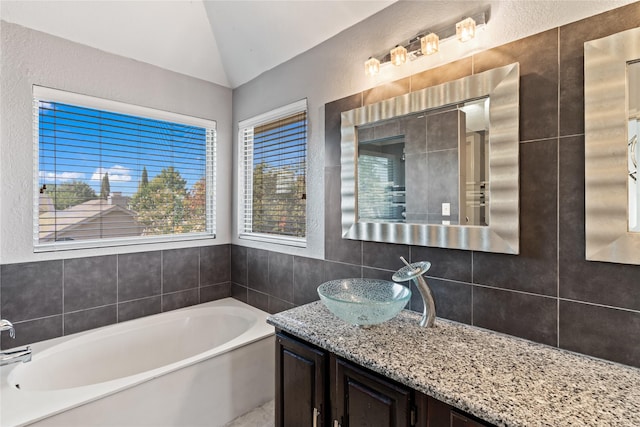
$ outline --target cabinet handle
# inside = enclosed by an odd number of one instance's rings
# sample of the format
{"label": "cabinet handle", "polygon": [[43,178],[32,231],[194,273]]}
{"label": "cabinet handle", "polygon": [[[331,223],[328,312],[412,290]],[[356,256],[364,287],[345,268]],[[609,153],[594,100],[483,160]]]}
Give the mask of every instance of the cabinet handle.
{"label": "cabinet handle", "polygon": [[313,427],[317,427],[318,417],[319,417],[319,413],[318,409],[314,407],[313,410]]}

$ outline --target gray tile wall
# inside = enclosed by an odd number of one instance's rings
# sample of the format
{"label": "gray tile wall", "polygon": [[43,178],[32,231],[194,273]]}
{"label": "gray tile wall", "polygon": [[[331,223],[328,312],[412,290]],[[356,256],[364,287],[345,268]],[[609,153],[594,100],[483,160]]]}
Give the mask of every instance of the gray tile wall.
{"label": "gray tile wall", "polygon": [[[428,260],[432,262],[428,280],[433,289],[440,316],[562,348],[640,367],[640,266],[584,261],[584,171],[583,42],[638,26],[639,2],[600,15],[548,31],[413,76],[340,99],[325,106],[325,260],[296,257],[283,259],[274,253],[232,246],[232,294],[272,312],[318,299],[314,290],[322,281],[343,277],[390,278],[393,271],[401,266],[398,256],[403,255],[413,261]],[[519,62],[521,67],[520,94],[520,190],[521,252],[519,256],[342,240],[340,230],[340,112],[514,62]],[[283,289],[268,270],[286,267],[287,275]],[[421,311],[421,303],[415,289],[410,308]],[[293,288],[288,271],[293,268]]]}
{"label": "gray tile wall", "polygon": [[13,322],[16,330],[16,339],[12,341],[7,334],[2,334],[0,345],[2,349],[70,334],[102,326],[231,296],[231,245],[214,246],[50,261],[0,265],[0,316]]}

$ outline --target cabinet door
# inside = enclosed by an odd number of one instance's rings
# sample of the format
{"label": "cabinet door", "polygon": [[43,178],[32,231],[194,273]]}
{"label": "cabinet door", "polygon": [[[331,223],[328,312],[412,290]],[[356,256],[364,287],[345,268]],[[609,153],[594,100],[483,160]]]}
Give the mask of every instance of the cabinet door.
{"label": "cabinet door", "polygon": [[453,409],[450,413],[450,423],[451,427],[484,427],[487,425],[476,421],[466,416],[456,412]]}
{"label": "cabinet door", "polygon": [[325,352],[281,334],[276,334],[276,392],[275,405],[276,427],[298,427],[302,426],[319,427],[324,425],[326,418],[324,414],[326,407],[325,401],[327,389],[325,385],[326,379],[328,357]]}
{"label": "cabinet door", "polygon": [[343,427],[409,427],[411,423],[411,389],[401,386],[350,363],[337,358],[332,358],[332,378],[335,382],[332,386],[332,396],[331,401],[334,418],[334,424]]}
{"label": "cabinet door", "polygon": [[418,416],[418,421],[417,426],[422,427],[490,427],[490,424],[482,422],[469,415],[462,413],[453,407],[433,398],[427,396],[421,393],[416,392],[416,400]]}

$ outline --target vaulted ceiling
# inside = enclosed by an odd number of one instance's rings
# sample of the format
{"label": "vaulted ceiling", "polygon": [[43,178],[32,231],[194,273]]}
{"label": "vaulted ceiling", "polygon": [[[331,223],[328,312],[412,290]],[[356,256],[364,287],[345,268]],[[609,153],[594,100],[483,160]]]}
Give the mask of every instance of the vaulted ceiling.
{"label": "vaulted ceiling", "polygon": [[40,1],[20,0],[1,0],[0,5],[0,18],[4,20],[113,53],[229,87],[235,88],[276,66],[317,45],[393,3],[396,0],[376,1],[242,1],[178,0],[168,1],[146,0],[133,1],[55,0]]}
{"label": "vaulted ceiling", "polygon": [[[0,19],[133,59],[232,88],[237,87],[323,42],[394,3],[395,0],[23,0],[0,0]],[[405,29],[414,34],[417,30],[463,16],[471,11],[490,10],[490,21],[500,22],[500,40],[491,40],[494,45],[535,33],[638,0],[419,0],[428,10],[427,18],[420,18],[419,27]],[[397,22],[384,23],[391,26],[402,24]]]}

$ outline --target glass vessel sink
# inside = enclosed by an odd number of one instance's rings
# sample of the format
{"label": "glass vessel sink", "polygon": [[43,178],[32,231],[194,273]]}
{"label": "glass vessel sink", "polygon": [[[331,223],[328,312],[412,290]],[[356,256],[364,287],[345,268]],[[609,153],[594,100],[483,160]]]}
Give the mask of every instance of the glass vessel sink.
{"label": "glass vessel sink", "polygon": [[348,323],[361,326],[378,324],[393,318],[405,307],[411,296],[411,290],[400,284],[384,280],[351,278],[325,282],[318,287],[318,293],[322,301],[333,314]]}

